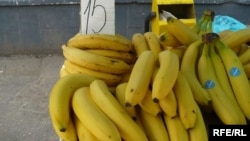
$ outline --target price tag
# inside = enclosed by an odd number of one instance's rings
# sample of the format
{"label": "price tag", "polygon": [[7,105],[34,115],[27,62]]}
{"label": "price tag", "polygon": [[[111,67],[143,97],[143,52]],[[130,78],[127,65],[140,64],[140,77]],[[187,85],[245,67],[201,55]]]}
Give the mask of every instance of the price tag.
{"label": "price tag", "polygon": [[115,34],[115,1],[113,0],[81,0],[81,10],[80,12],[81,20],[80,34],[84,35],[85,34],[101,34],[99,33],[106,34]]}

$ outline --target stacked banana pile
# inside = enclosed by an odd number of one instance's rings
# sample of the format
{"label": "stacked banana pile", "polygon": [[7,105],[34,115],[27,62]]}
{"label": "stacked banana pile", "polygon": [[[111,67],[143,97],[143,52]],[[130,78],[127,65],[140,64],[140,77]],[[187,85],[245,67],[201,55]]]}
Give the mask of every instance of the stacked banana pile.
{"label": "stacked banana pile", "polygon": [[[217,34],[211,32],[212,13],[207,10],[204,14],[204,20],[197,22],[197,27],[190,28],[179,20],[173,17],[168,17],[168,27],[165,32],[158,36],[151,32],[142,33],[135,33],[132,37],[131,41],[119,35],[77,35],[71,38],[62,48],[66,60],[60,71],[61,78],[55,83],[50,93],[49,106],[50,115],[55,132],[64,141],[154,141],[208,141],[208,133],[205,119],[202,112],[214,112],[223,124],[237,124],[246,125],[250,119],[250,86],[249,81],[250,77],[250,49],[247,44],[250,40],[250,27],[234,32],[227,31]],[[201,33],[196,29],[202,29]]]}

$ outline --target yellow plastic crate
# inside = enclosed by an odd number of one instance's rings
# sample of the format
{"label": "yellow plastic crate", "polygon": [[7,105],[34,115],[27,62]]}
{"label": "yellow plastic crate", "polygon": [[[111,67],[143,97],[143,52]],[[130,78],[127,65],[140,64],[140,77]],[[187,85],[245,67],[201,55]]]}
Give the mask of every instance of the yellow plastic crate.
{"label": "yellow plastic crate", "polygon": [[194,1],[192,0],[152,0],[152,9],[151,9],[154,16],[150,19],[151,27],[152,32],[153,32],[158,35],[162,33],[166,29],[167,25],[167,22],[165,21],[160,21],[160,14],[162,10],[168,11],[168,12],[172,13],[172,14],[190,27],[191,27],[196,24],[196,19],[195,12]]}

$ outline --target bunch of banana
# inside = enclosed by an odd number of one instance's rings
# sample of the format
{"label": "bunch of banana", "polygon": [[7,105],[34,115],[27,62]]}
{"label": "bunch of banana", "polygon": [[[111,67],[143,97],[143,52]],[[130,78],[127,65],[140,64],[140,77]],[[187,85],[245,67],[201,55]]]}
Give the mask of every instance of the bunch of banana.
{"label": "bunch of banana", "polygon": [[120,83],[122,79],[122,75],[129,72],[132,64],[137,60],[136,56],[133,52],[132,42],[126,38],[120,35],[97,34],[93,34],[83,35],[77,34],[68,40],[66,44],[62,45],[62,49],[65,60],[63,65],[60,71],[60,76],[62,77],[68,74],[73,73],[80,73],[87,74],[99,79],[103,80],[110,86],[115,86]]}

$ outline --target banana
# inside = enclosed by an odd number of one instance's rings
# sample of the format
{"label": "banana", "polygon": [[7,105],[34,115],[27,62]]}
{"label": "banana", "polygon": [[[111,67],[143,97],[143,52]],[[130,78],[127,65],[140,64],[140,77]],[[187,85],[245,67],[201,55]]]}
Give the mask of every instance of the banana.
{"label": "banana", "polygon": [[150,141],[170,141],[168,134],[168,132],[166,128],[165,127],[164,122],[161,116],[162,115],[153,116],[155,115],[150,114],[145,111],[141,109],[139,114],[142,122],[145,129],[145,131]]}
{"label": "banana", "polygon": [[116,86],[115,92],[115,96],[117,100],[124,108],[131,117],[132,119],[137,120],[136,117],[137,117],[136,115],[136,111],[135,107],[126,107],[125,104],[125,91],[127,86],[127,82],[123,82],[125,83],[121,83]]}
{"label": "banana", "polygon": [[177,102],[178,115],[179,115],[181,121],[186,129],[188,129],[193,128],[196,122],[197,116],[197,112],[196,105],[195,107],[196,102],[193,97],[193,95],[190,87],[186,79],[182,74],[183,73],[179,72],[176,82],[173,88],[173,90],[175,94]]}
{"label": "banana", "polygon": [[57,131],[63,132],[67,131],[71,118],[70,115],[70,105],[72,96],[75,90],[79,88],[84,86],[88,86],[95,78],[91,76],[83,74],[68,74],[68,75],[59,79],[53,86],[50,93],[49,100],[49,110],[50,116],[55,127]]}
{"label": "banana", "polygon": [[201,110],[198,105],[199,104],[196,104],[197,118],[196,122],[194,127],[188,130],[189,140],[190,141],[208,141],[208,134],[205,121],[202,114]]}
{"label": "banana", "polygon": [[163,117],[165,123],[169,136],[170,141],[189,141],[188,132],[185,128],[179,117],[180,116],[177,116],[173,118],[169,117],[164,114]]}
{"label": "banana", "polygon": [[224,43],[219,39],[217,39],[215,43],[216,49],[220,56],[227,71],[228,76],[233,90],[236,98],[243,112],[248,119],[250,119],[250,93],[249,95],[250,89],[250,85],[249,85],[247,76],[244,70],[244,68],[237,55]]}
{"label": "banana", "polygon": [[106,84],[103,80],[94,80],[90,85],[90,93],[93,100],[100,109],[111,119],[118,129],[121,136],[124,140],[133,141],[148,141],[147,137],[145,133],[135,122],[129,115],[122,106],[116,99],[109,90],[107,85]]}
{"label": "banana", "polygon": [[250,78],[250,63],[247,64],[243,66],[244,68],[244,70],[249,80]]}
{"label": "banana", "polygon": [[134,65],[132,71],[131,69],[131,74],[129,79],[125,93],[125,106],[127,107],[134,106],[140,102],[144,97],[146,94],[149,87],[150,81],[151,83],[151,78],[153,74],[155,66],[155,57],[153,52],[151,51],[144,51],[138,58]]}
{"label": "banana", "polygon": [[187,46],[194,42],[198,40],[202,38],[197,34],[189,27],[178,19],[177,19],[170,17],[167,19],[168,25],[168,31],[174,35],[182,44]]}
{"label": "banana", "polygon": [[143,99],[139,102],[139,107],[140,105],[141,109],[150,114],[154,116],[160,115],[162,112],[161,108],[160,107],[159,103],[157,103],[153,102],[152,97],[152,93],[150,89],[149,88],[146,94]]}
{"label": "banana", "polygon": [[250,27],[249,27],[236,31],[229,35],[223,38],[221,38],[221,41],[230,48],[232,49],[240,46],[244,43],[246,43],[250,41]]}
{"label": "banana", "polygon": [[114,74],[103,72],[93,70],[86,68],[83,67],[78,65],[71,62],[67,59],[64,60],[64,64],[66,71],[68,71],[70,73],[81,73],[85,74],[90,75],[98,79],[104,80],[108,85],[109,86],[115,86],[120,83],[120,82],[122,78],[121,76]]}
{"label": "banana", "polygon": [[151,51],[153,52],[156,57],[155,56],[156,60],[159,53],[160,53],[162,49],[161,50],[161,46],[158,38],[156,34],[152,32],[145,32],[144,35],[145,38],[148,46]]}
{"label": "banana", "polygon": [[161,45],[162,46],[177,47],[184,45],[174,36],[174,35],[167,30],[163,32],[159,35],[158,39],[159,37],[159,41]]}
{"label": "banana", "polygon": [[75,91],[73,96],[72,99],[72,107],[75,114],[83,125],[93,134],[95,135],[97,139],[101,140],[114,141],[121,141],[121,137],[117,127],[116,126],[106,114],[100,110],[93,100],[90,93],[90,86],[86,86],[88,87],[83,87],[79,88]]}
{"label": "banana", "polygon": [[171,118],[175,118],[173,117],[177,116],[177,102],[175,94],[173,90],[171,90],[169,94],[165,97],[159,100],[159,104],[162,110],[165,114],[167,116]]}
{"label": "banana", "polygon": [[243,65],[249,63],[250,61],[250,49],[249,47],[246,51],[245,50],[243,54],[242,52],[242,54],[238,56],[240,61]]}
{"label": "banana", "polygon": [[138,57],[140,56],[142,52],[150,50],[146,40],[143,34],[139,33],[134,33],[132,37],[132,44],[136,53],[137,58]]}
{"label": "banana", "polygon": [[244,114],[239,106],[239,105],[236,99],[230,83],[228,78],[226,70],[223,63],[222,62],[221,58],[219,56],[216,52],[214,46],[214,44],[212,44],[209,49],[209,56],[211,59],[212,64],[214,69],[216,77],[217,77],[218,83],[230,100],[234,106],[235,109],[239,109],[235,111],[237,111],[239,112],[238,115],[242,117],[243,120],[245,118],[244,115]]}
{"label": "banana", "polygon": [[74,115],[74,121],[77,134],[77,136],[79,140],[80,141],[102,141],[98,139],[97,138],[94,134],[90,132],[88,128],[86,128],[84,124],[81,123],[81,122],[75,114]]}
{"label": "banana", "polygon": [[202,86],[197,77],[196,66],[201,46],[203,45],[202,40],[199,40],[195,42],[188,46],[184,54],[183,55],[181,62],[180,70],[185,77],[189,84],[191,88],[194,98],[199,105],[206,106],[210,105],[211,101],[211,98],[208,93]]}
{"label": "banana", "polygon": [[77,64],[83,67],[91,69],[98,71],[115,74],[119,74],[126,73],[128,70],[129,72],[130,67],[128,64],[120,60],[108,57],[103,56],[88,52],[84,50],[77,48],[71,47],[64,45],[62,47],[64,57],[73,63]]}
{"label": "banana", "polygon": [[250,49],[250,46],[246,43],[242,44],[239,48],[239,51],[235,53],[239,56],[243,54],[243,53]]}
{"label": "banana", "polygon": [[224,30],[218,33],[218,34],[220,37],[222,39],[228,36],[229,35],[230,35],[235,32],[229,29],[226,30]]}
{"label": "banana", "polygon": [[[209,56],[208,51],[209,48],[211,43],[209,41],[208,43],[204,43],[204,47],[203,48],[202,53],[198,61],[198,73],[199,79],[204,88],[207,90],[210,95],[212,99],[212,105],[213,109],[221,121],[225,124],[245,124],[246,120],[239,115],[237,114],[239,113],[232,103],[231,101],[220,86],[215,73],[211,59]],[[210,36],[210,34],[206,34],[206,36]]]}
{"label": "banana", "polygon": [[159,102],[160,99],[166,97],[167,95],[172,89],[174,85],[178,75],[179,71],[179,57],[174,53],[168,50],[165,50],[160,52],[158,57],[159,63],[160,65],[155,77],[154,78],[152,88],[152,98],[154,102]]}
{"label": "banana", "polygon": [[182,60],[182,57],[184,53],[187,48],[186,46],[172,47],[164,47],[166,46],[162,47],[166,50],[169,50],[174,53],[177,54],[178,58],[179,56],[179,60]]}
{"label": "banana", "polygon": [[89,34],[85,35],[80,35],[74,36],[67,41],[66,45],[72,47],[83,49],[103,49],[121,51],[128,52],[132,50],[132,44],[130,40],[129,40],[125,37],[121,35],[117,35],[101,34]]}
{"label": "banana", "polygon": [[96,49],[89,49],[85,50],[85,51],[100,55],[108,57],[117,59],[126,62],[124,63],[133,64],[136,60],[137,59],[135,54],[129,52],[125,52],[112,50]]}
{"label": "banana", "polygon": [[61,78],[69,74],[69,73],[66,69],[64,65],[62,65],[59,72],[59,77]]}

